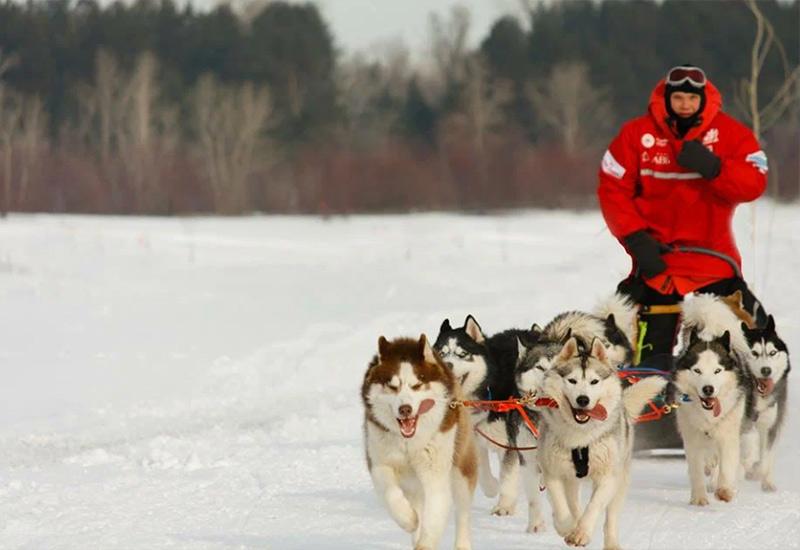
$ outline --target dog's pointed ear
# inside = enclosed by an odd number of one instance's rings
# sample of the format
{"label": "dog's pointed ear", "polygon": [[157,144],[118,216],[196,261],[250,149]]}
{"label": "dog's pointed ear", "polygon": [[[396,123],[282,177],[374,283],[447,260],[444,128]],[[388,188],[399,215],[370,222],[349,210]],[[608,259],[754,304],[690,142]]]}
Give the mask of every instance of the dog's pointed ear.
{"label": "dog's pointed ear", "polygon": [[528,349],[523,341],[523,339],[517,336],[517,365],[521,361],[526,354]]}
{"label": "dog's pointed ear", "polygon": [[576,338],[571,337],[566,342],[557,356],[556,360],[560,362],[565,362],[569,360],[578,354],[578,343]]}
{"label": "dog's pointed ear", "polygon": [[449,318],[446,318],[442,323],[440,327],[440,333],[441,333],[453,330],[450,324]]}
{"label": "dog's pointed ear", "polygon": [[485,337],[482,331],[480,326],[472,315],[468,315],[465,321],[465,331],[469,337],[473,339],[476,343],[484,343]]}
{"label": "dog's pointed ear", "polygon": [[737,306],[742,307],[743,301],[743,295],[741,290],[737,290],[729,296],[731,299]]}
{"label": "dog's pointed ear", "polygon": [[723,335],[719,337],[719,341],[726,351],[727,352],[731,352],[731,338],[730,331],[726,330]]}
{"label": "dog's pointed ear", "polygon": [[767,322],[765,328],[765,332],[768,334],[772,334],[776,332],[775,325],[774,317],[770,314],[768,317]]}
{"label": "dog's pointed ear", "polygon": [[701,341],[701,340],[698,333],[695,328],[690,331],[689,348],[694,347],[697,343]]}
{"label": "dog's pointed ear", "polygon": [[390,345],[388,341],[384,336],[380,336],[378,342],[378,349],[379,361],[383,361],[387,354],[389,350]]}
{"label": "dog's pointed ear", "polygon": [[536,323],[534,323],[531,327],[530,332],[534,333],[537,337],[543,333],[543,329]]}
{"label": "dog's pointed ear", "polygon": [[562,339],[562,343],[567,343],[572,337],[572,327],[569,327],[565,335]]}
{"label": "dog's pointed ear", "polygon": [[613,313],[611,313],[606,317],[605,322],[606,327],[611,328],[616,328],[617,326],[615,317]]}
{"label": "dog's pointed ear", "polygon": [[591,349],[591,356],[600,361],[604,363],[608,361],[607,352],[605,346],[600,338],[595,337],[592,342]]}
{"label": "dog's pointed ear", "polygon": [[741,322],[740,327],[741,330],[744,335],[746,336],[751,330],[745,322]]}
{"label": "dog's pointed ear", "polygon": [[425,334],[424,333],[420,335],[418,342],[419,344],[420,355],[426,363],[430,363],[437,364],[438,362],[435,354]]}

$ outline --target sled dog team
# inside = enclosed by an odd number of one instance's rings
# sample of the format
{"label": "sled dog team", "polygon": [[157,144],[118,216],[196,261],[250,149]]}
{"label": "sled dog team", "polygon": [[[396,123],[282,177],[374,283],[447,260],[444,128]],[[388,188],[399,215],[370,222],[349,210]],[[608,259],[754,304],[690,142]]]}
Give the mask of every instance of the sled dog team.
{"label": "sled dog team", "polygon": [[[553,527],[569,546],[586,546],[601,515],[605,512],[604,549],[619,549],[618,522],[630,478],[635,420],[647,403],[660,394],[673,405],[687,460],[693,505],[707,505],[706,476],[720,501],[734,499],[740,464],[749,479],[759,479],[764,491],[775,491],[773,472],[775,444],[785,413],[789,360],[787,347],[777,334],[772,316],[765,327],[756,327],[751,316],[741,306],[741,296],[719,297],[701,294],[685,299],[679,351],[670,377],[648,376],[633,384],[622,383],[617,370],[631,364],[636,333],[636,308],[618,294],[599,304],[593,313],[573,311],[560,314],[542,328],[513,329],[488,337],[471,315],[456,329],[445,319],[433,344],[426,338],[379,339],[377,355],[371,360],[362,385],[365,419],[364,430],[367,464],[376,492],[397,524],[411,535],[414,549],[436,549],[454,503],[456,528],[455,549],[470,549],[470,506],[477,483],[488,497],[499,497],[491,512],[496,515],[514,514],[520,477],[528,500],[528,533],[546,529],[540,502],[540,487],[546,488],[553,515]],[[468,401],[506,400],[523,397],[525,417],[517,410],[489,411]],[[584,507],[580,502],[580,484],[584,479],[592,482],[592,494]],[[499,480],[490,472],[489,452],[499,454]]]}

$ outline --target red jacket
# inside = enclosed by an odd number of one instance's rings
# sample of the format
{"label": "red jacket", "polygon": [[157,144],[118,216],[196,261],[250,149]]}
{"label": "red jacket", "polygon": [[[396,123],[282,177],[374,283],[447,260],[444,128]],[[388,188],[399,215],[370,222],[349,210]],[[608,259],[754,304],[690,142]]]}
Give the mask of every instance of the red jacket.
{"label": "red jacket", "polygon": [[[706,102],[702,115],[702,123],[689,131],[683,139],[677,138],[668,126],[664,95],[665,85],[662,79],[651,94],[648,114],[630,121],[625,124],[604,155],[599,173],[598,196],[603,215],[612,234],[620,240],[634,232],[644,229],[661,243],[708,248],[729,255],[741,266],[741,258],[735,243],[731,225],[734,210],[738,203],[753,201],[763,193],[766,185],[767,160],[751,130],[721,111],[722,96],[710,81],[706,87]],[[677,292],[684,294],[715,281],[734,276],[734,271],[724,260],[696,253],[674,252],[662,255],[668,268],[665,272],[647,281],[650,286],[665,293]],[[699,140],[721,159],[721,171],[717,177],[709,181],[677,164],[676,159],[684,140]]]}

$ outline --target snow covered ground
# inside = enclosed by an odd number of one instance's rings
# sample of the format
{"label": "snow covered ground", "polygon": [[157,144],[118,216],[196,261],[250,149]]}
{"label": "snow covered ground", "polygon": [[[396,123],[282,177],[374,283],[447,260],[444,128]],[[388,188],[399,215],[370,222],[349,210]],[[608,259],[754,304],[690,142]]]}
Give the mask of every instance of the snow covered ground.
{"label": "snow covered ground", "polygon": [[[566,308],[588,308],[627,272],[627,260],[597,214],[531,211],[504,216],[426,215],[336,218],[260,217],[237,219],[160,219],[57,216],[10,216],[0,224],[0,548],[135,548],[408,549],[409,539],[389,518],[372,491],[362,451],[359,383],[380,335],[435,335],[443,317],[458,322],[472,312],[488,332],[545,321]],[[800,402],[794,394],[778,458],[777,494],[763,494],[757,484],[743,481],[736,502],[697,509],[688,507],[688,480],[683,460],[636,460],[620,535],[626,549],[786,549],[800,546],[800,476],[796,475]],[[791,348],[800,350],[800,206],[778,206],[762,201],[755,214],[757,248],[752,247],[752,210],[742,207],[735,223],[747,274],[767,308],[774,313]],[[489,517],[490,500],[479,493],[473,506],[475,549],[567,548],[551,529],[542,535],[526,535],[522,501],[516,517]],[[800,391],[800,374],[793,372],[792,393]],[[602,546],[599,530],[589,548]],[[452,543],[450,526],[443,548]]]}

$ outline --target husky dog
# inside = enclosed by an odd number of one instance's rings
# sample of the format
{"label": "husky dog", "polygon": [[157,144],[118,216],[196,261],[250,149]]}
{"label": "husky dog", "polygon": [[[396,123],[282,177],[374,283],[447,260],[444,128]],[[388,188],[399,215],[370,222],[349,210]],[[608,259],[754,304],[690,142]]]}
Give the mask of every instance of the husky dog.
{"label": "husky dog", "polygon": [[[588,353],[583,351],[576,337],[570,337],[553,360],[552,366],[545,376],[543,390],[559,404],[557,409],[543,409],[541,413],[545,423],[540,440],[539,461],[550,500],[556,530],[570,546],[584,546],[588,544],[600,514],[606,512],[604,548],[608,550],[618,549],[618,519],[629,483],[633,444],[633,419],[647,402],[662,390],[667,381],[659,377],[646,378],[624,390],[606,346],[599,337],[590,342]],[[593,482],[593,494],[582,513],[579,499],[579,481],[586,476]]]}
{"label": "husky dog", "polygon": [[520,395],[540,393],[545,375],[552,365],[552,361],[556,357],[570,337],[576,337],[580,348],[586,351],[595,338],[599,338],[606,347],[606,354],[614,366],[622,366],[630,364],[633,354],[632,342],[635,334],[636,310],[632,303],[625,297],[616,293],[596,306],[594,314],[577,311],[566,312],[558,315],[542,329],[535,324],[530,331],[536,335],[534,346],[526,345],[524,341],[519,343],[519,359],[515,372],[515,382]]}
{"label": "husky dog", "polygon": [[456,510],[456,530],[455,547],[459,550],[470,550],[470,507],[476,482],[476,457],[469,418],[462,408],[449,406],[452,401],[461,399],[461,390],[453,374],[435,354],[424,335],[419,340],[403,339],[388,341],[382,336],[379,340],[379,353],[370,363],[362,384],[362,398],[365,408],[365,441],[367,464],[375,489],[400,527],[413,534],[413,546],[418,550],[436,548],[446,524],[452,493]]}
{"label": "husky dog", "polygon": [[[772,491],[776,490],[773,475],[775,444],[785,416],[787,395],[787,375],[790,370],[789,353],[785,344],[776,333],[774,318],[770,315],[764,328],[751,329],[743,322],[742,328],[750,350],[746,360],[749,373],[753,380],[752,392],[753,406],[752,419],[745,423],[744,432],[747,436],[746,440],[751,443],[757,433],[757,451],[751,447],[746,449],[744,462],[748,478],[761,480],[763,491]],[[753,464],[756,458],[760,459],[757,466]]]}
{"label": "husky dog", "polygon": [[720,500],[728,502],[735,497],[740,456],[740,435],[744,421],[751,409],[751,382],[744,365],[747,344],[738,318],[722,300],[712,295],[698,295],[683,301],[683,340],[686,344],[678,357],[672,379],[672,391],[682,396],[681,403],[676,412],[677,425],[684,444],[691,486],[690,504],[701,506],[708,504],[703,474],[709,464],[718,468],[715,495]]}
{"label": "husky dog", "polygon": [[[443,321],[434,347],[459,381],[468,399],[477,400],[501,400],[518,397],[514,382],[514,370],[518,357],[518,340],[531,346],[537,335],[533,332],[516,329],[508,330],[487,338],[473,316],[468,315],[462,327],[454,329],[448,320]],[[475,409],[471,418],[476,430],[509,449],[499,447],[482,436],[478,438],[479,461],[479,479],[482,490],[488,496],[500,495],[497,503],[492,510],[493,515],[513,515],[516,506],[520,463],[534,463],[535,459],[527,452],[522,454],[516,449],[520,433],[527,434],[527,428],[521,427],[522,421],[520,415],[515,411],[504,413],[479,411]],[[535,488],[526,486],[529,502],[530,520],[528,528],[529,532],[537,532],[545,528],[540,512],[538,482]],[[500,460],[500,475],[499,486],[490,469],[489,450],[498,453]]]}

